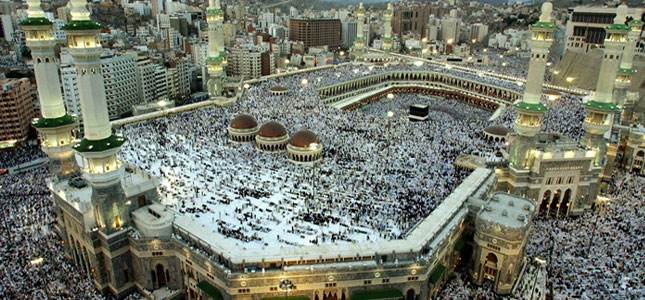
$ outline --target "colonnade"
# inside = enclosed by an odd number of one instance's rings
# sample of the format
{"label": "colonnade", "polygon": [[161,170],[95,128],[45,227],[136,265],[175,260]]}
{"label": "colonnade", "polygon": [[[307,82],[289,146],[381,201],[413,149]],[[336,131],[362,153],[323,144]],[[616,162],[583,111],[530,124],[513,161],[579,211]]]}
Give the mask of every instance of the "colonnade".
{"label": "colonnade", "polygon": [[385,73],[370,75],[329,86],[320,88],[317,91],[322,99],[338,96],[383,83],[389,83],[393,81],[403,81],[413,83],[439,83],[447,87],[452,87],[490,97],[496,98],[509,104],[522,97],[521,92],[480,82],[465,79],[437,72],[423,71],[391,71]]}

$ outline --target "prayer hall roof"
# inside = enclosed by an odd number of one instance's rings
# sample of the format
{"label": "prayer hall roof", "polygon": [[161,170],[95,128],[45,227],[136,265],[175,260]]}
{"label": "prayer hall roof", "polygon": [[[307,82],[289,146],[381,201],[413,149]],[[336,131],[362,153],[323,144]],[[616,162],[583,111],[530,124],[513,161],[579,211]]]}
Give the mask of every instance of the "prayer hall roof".
{"label": "prayer hall roof", "polygon": [[270,122],[265,123],[260,127],[259,132],[258,131],[259,136],[270,138],[274,138],[281,137],[287,135],[287,132],[284,126],[277,122],[273,121],[268,121]]}
{"label": "prayer hall roof", "polygon": [[291,137],[290,143],[291,145],[296,147],[305,148],[310,146],[310,144],[314,143],[318,144],[320,143],[318,137],[314,132],[307,130],[301,130],[297,132]]}
{"label": "prayer hall roof", "polygon": [[255,128],[259,125],[258,124],[254,117],[251,116],[246,114],[241,114],[237,116],[231,121],[231,128],[238,129],[250,129]]}
{"label": "prayer hall roof", "polygon": [[510,130],[507,128],[502,126],[494,125],[495,126],[490,126],[485,128],[484,131],[485,132],[489,134],[499,136],[503,136],[507,135]]}

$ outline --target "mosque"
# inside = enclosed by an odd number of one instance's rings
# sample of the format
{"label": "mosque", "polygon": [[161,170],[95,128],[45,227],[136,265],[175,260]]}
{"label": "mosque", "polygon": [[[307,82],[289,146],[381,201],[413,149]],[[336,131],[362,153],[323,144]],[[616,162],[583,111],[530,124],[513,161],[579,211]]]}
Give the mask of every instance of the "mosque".
{"label": "mosque", "polygon": [[[611,128],[608,121],[616,109],[606,82],[615,82],[618,61],[628,33],[637,26],[627,27],[621,7],[613,25],[607,27],[606,52],[598,88],[592,100],[587,102],[588,115],[584,122],[589,134],[581,144],[554,133],[540,133],[541,121],[546,108],[540,103],[546,60],[556,26],[551,21],[551,3],[543,3],[540,21],[531,26],[531,58],[526,87],[523,95],[509,89],[436,72],[414,71],[390,71],[320,88],[317,92],[325,104],[342,109],[352,109],[393,93],[414,91],[462,101],[491,110],[512,104],[518,112],[513,134],[498,128],[487,130],[491,137],[510,141],[505,165],[495,168],[477,167],[443,202],[402,239],[364,243],[326,244],[298,247],[271,245],[260,248],[246,247],[161,204],[155,178],[121,161],[120,150],[127,139],[112,133],[108,118],[100,60],[99,26],[89,19],[84,0],[73,0],[72,19],[64,28],[78,73],[79,97],[85,119],[83,139],[75,143],[72,129],[77,121],[65,112],[57,80],[39,80],[58,76],[53,39],[53,24],[44,18],[36,0],[29,0],[29,18],[23,24],[33,57],[43,117],[33,122],[41,137],[43,149],[50,159],[51,182],[49,186],[58,212],[57,230],[64,242],[66,255],[90,276],[98,290],[121,298],[134,290],[163,299],[309,299],[314,300],[379,299],[432,299],[458,264],[465,264],[474,282],[490,281],[498,294],[509,294],[521,273],[531,220],[540,212],[559,217],[578,214],[593,207],[607,150],[601,136]],[[227,127],[227,137],[232,143],[252,144],[261,155],[284,155],[294,164],[323,164],[324,141],[307,128],[285,128],[278,119],[259,124],[254,116],[240,112]],[[215,97],[222,94],[226,56],[220,36],[222,13],[219,0],[210,0],[207,15],[209,26],[209,93]],[[620,163],[628,168],[643,170],[643,132],[634,126],[625,140],[625,153]],[[361,59],[369,54],[359,29],[354,49]],[[285,87],[274,87],[270,92],[279,95],[289,92]],[[75,156],[82,157],[80,165],[76,163]]]}

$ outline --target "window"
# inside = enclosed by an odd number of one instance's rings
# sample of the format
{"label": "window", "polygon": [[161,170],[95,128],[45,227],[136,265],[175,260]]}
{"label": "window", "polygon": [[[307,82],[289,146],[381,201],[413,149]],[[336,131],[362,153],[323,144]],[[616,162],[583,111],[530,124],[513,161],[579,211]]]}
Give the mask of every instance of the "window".
{"label": "window", "polygon": [[371,280],[364,280],[364,285],[370,285],[371,284]]}

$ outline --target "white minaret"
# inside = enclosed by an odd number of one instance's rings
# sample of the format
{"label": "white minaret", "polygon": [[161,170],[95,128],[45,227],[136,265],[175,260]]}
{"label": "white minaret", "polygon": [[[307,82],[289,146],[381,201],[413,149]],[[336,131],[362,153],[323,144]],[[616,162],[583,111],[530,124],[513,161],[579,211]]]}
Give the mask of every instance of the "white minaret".
{"label": "white minaret", "polygon": [[585,135],[580,143],[587,149],[595,152],[595,159],[594,163],[597,165],[604,165],[607,148],[603,135],[610,129],[613,115],[617,111],[617,107],[613,102],[612,95],[617,73],[624,47],[627,41],[627,36],[630,31],[630,27],[625,25],[626,21],[627,6],[623,3],[617,9],[617,13],[613,24],[605,27],[606,34],[604,42],[604,51],[595,92],[592,99],[585,104],[587,113],[583,125],[586,131]]}
{"label": "white minaret", "polygon": [[77,80],[79,96],[84,123],[84,138],[73,147],[83,158],[82,172],[84,177],[92,187],[92,200],[97,223],[100,229],[105,231],[109,234],[118,230],[129,221],[129,209],[125,202],[125,196],[121,184],[121,179],[124,173],[124,168],[118,154],[126,138],[112,134],[105,94],[104,79],[102,74],[100,57],[102,50],[99,33],[101,26],[89,19],[89,14],[85,8],[86,0],[72,0],[72,20],[63,27],[68,37],[69,54],[73,57],[77,73]]}
{"label": "white minaret", "polygon": [[548,0],[541,6],[541,15],[538,22],[530,26],[530,41],[531,55],[525,89],[523,99],[514,104],[517,114],[514,125],[514,129],[518,136],[512,142],[509,148],[510,162],[515,168],[526,168],[530,167],[532,159],[533,139],[541,130],[542,120],[543,116],[546,111],[546,107],[541,102],[543,81],[550,48],[554,40],[554,34],[556,27],[551,21],[552,5]]}
{"label": "white minaret", "polygon": [[357,35],[355,39],[354,46],[355,50],[361,50],[365,47],[364,38],[364,25],[365,13],[362,1],[361,0],[357,13]]}
{"label": "white minaret", "polygon": [[388,1],[388,5],[387,8],[384,13],[385,24],[384,25],[384,34],[382,46],[384,51],[390,51],[392,47],[392,39],[391,35],[392,29],[392,22],[393,12],[392,3]]}
{"label": "white minaret", "polygon": [[209,6],[207,10],[207,21],[209,28],[209,44],[207,61],[209,78],[207,84],[209,95],[212,97],[220,96],[222,92],[222,83],[223,79],[226,75],[227,54],[224,47],[223,38],[223,12],[220,4],[220,0],[209,0]]}
{"label": "white minaret", "polygon": [[75,138],[73,130],[76,125],[76,119],[66,113],[61,91],[58,59],[54,51],[56,44],[53,32],[53,23],[44,17],[39,0],[28,0],[28,17],[20,24],[25,32],[26,44],[31,49],[38,94],[41,106],[42,118],[35,119],[32,124],[40,134],[42,149],[48,155],[50,171],[54,181],[62,180],[79,173],[77,165],[74,160],[74,153],[70,146]]}
{"label": "white minaret", "polygon": [[554,40],[554,32],[556,27],[551,20],[552,4],[548,1],[542,4],[541,15],[539,21],[530,27],[531,36],[529,41],[531,50],[531,55],[523,98],[522,101],[515,103],[514,105],[518,113],[514,128],[517,133],[522,136],[532,137],[540,132],[542,118],[547,108],[540,102],[542,94],[542,89],[548,56],[550,48]]}
{"label": "white minaret", "polygon": [[614,103],[623,108],[623,112],[622,116],[624,121],[630,121],[634,104],[632,98],[627,101],[626,96],[627,90],[632,84],[631,80],[633,74],[637,71],[631,67],[633,67],[633,60],[636,44],[639,39],[643,24],[643,22],[639,20],[633,20],[629,22],[630,31],[627,35],[627,42],[624,49],[619,69],[618,68],[615,84],[614,99]]}

